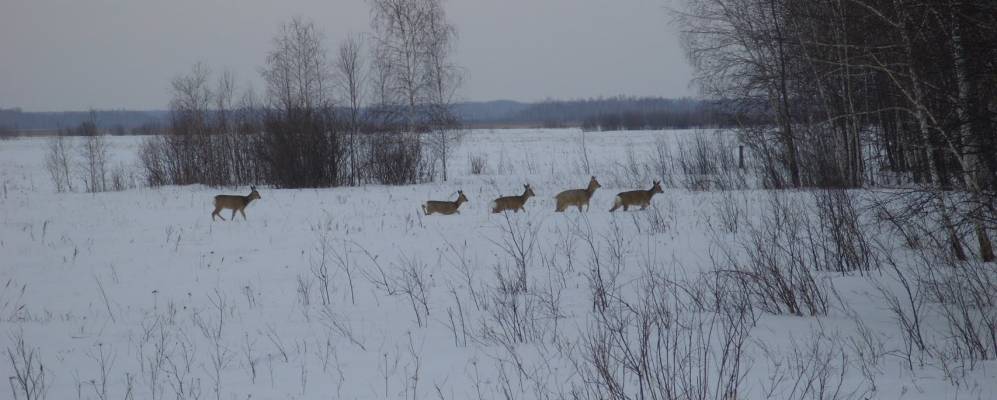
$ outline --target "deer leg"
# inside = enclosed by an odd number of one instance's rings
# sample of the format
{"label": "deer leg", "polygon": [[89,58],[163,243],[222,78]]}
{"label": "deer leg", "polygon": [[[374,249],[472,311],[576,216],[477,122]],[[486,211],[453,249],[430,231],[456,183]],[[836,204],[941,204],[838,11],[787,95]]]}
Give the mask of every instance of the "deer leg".
{"label": "deer leg", "polygon": [[234,221],[234,219],[236,215],[237,210],[235,209],[233,209],[232,212],[230,219],[230,220]]}
{"label": "deer leg", "polygon": [[247,220],[246,216],[244,212],[244,209],[239,209],[239,210],[241,214],[244,218],[244,220]]}
{"label": "deer leg", "polygon": [[215,220],[215,216],[217,216],[223,220],[224,222],[225,218],[220,215],[221,208],[217,208],[213,211],[212,215],[212,219],[213,221]]}

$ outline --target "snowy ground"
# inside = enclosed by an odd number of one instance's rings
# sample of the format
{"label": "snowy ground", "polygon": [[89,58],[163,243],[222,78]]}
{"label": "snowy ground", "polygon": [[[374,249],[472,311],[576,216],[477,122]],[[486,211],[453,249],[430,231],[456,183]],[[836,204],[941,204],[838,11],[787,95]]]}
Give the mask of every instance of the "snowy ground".
{"label": "snowy ground", "polygon": [[[98,194],[56,193],[44,168],[45,141],[37,138],[0,142],[0,349],[13,349],[18,334],[39,353],[45,367],[48,398],[393,399],[530,399],[584,396],[588,336],[593,321],[592,266],[598,263],[616,272],[608,286],[622,297],[637,296],[650,271],[679,280],[693,279],[745,231],[725,230],[724,206],[738,208],[744,221],[750,221],[769,202],[770,194],[760,190],[692,191],[681,189],[675,166],[665,161],[697,131],[585,133],[573,130],[485,130],[471,133],[451,159],[451,182],[396,187],[376,186],[314,190],[259,190],[263,198],[247,208],[248,221],[213,222],[210,217],[212,196],[219,193],[246,194],[249,189],[218,190],[201,186],[148,188]],[[896,321],[867,277],[822,274],[838,293],[828,317],[761,314],[746,344],[740,398],[835,398],[804,393],[793,382],[809,368],[786,361],[785,355],[816,349],[832,354],[828,383],[839,386],[838,396],[893,399],[992,398],[997,391],[993,362],[965,371],[958,387],[931,365],[907,369]],[[608,214],[615,192],[649,187],[652,178],[671,183],[654,201],[654,210]],[[593,174],[603,185],[594,195],[589,213],[555,213],[553,197],[560,190],[583,187]],[[527,266],[528,291],[507,304],[496,274],[515,270],[518,249]],[[499,195],[520,194],[523,183],[531,183],[537,195],[526,204],[527,213],[492,215],[488,203]],[[423,216],[419,207],[424,200],[453,200],[459,188],[471,199],[456,216]],[[115,164],[134,169],[139,138],[111,138]],[[867,363],[853,313],[871,330],[872,347],[882,352]],[[484,157],[487,167],[482,175],[470,174],[471,157]],[[806,191],[782,193],[789,202],[813,201]],[[0,377],[16,375],[5,355]],[[12,389],[2,389],[0,398],[9,398]]]}

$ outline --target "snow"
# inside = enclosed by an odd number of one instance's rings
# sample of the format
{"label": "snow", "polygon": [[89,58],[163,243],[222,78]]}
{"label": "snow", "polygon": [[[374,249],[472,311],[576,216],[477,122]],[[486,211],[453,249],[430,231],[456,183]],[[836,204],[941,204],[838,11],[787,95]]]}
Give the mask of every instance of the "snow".
{"label": "snow", "polygon": [[[731,195],[750,221],[769,201],[764,190],[691,191],[675,187],[677,168],[666,171],[653,166],[660,147],[673,153],[699,131],[587,132],[564,130],[475,130],[467,136],[451,159],[451,181],[416,185],[294,190],[259,189],[262,198],[246,208],[247,220],[211,222],[212,199],[215,194],[248,194],[248,187],[222,190],[200,186],[145,188],[95,194],[55,192],[44,167],[45,139],[0,140],[0,349],[14,348],[14,336],[21,331],[27,344],[40,352],[48,378],[48,398],[102,398],[100,353],[106,354],[107,398],[125,398],[130,386],[133,398],[314,399],[464,399],[572,397],[572,389],[583,382],[568,354],[582,361],[580,341],[589,331],[593,306],[587,274],[594,253],[585,240],[585,231],[603,258],[616,243],[622,269],[614,287],[625,296],[637,292],[647,267],[676,278],[692,278],[709,268],[718,249],[744,233],[723,233],[717,207]],[[849,365],[841,391],[878,399],[990,398],[997,390],[992,361],[967,372],[960,386],[953,385],[936,366],[906,368],[899,331],[881,296],[867,277],[823,274],[889,353],[874,364],[874,387],[857,368],[858,350],[843,344],[858,336],[855,321],[838,305],[825,318],[762,314],[749,339],[741,398],[763,398],[782,365],[768,358],[762,349],[785,355],[816,341],[837,339]],[[484,299],[497,292],[496,269],[508,271],[516,264],[506,249],[512,229],[536,245],[529,254],[528,286],[535,297],[538,340],[503,346],[482,333],[494,328],[494,304],[475,304],[474,293]],[[652,179],[666,178],[665,193],[654,196],[652,210],[608,213],[617,192],[649,188]],[[591,174],[603,185],[593,196],[590,213],[555,213],[553,196],[562,190],[585,187]],[[526,182],[536,191],[522,213],[490,214],[490,202],[498,196],[520,194]],[[141,137],[111,137],[113,163],[137,171],[136,154]],[[423,216],[420,207],[425,200],[453,200],[461,188],[470,199],[455,216]],[[323,305],[320,273],[325,264],[329,275],[329,305]],[[470,174],[470,157],[486,157],[484,174]],[[783,193],[791,202],[813,201],[804,190]],[[793,398],[785,384],[772,391],[775,398]],[[0,377],[15,375],[7,359],[0,364]],[[542,293],[550,294],[557,309],[545,308]],[[641,168],[631,172],[628,157]],[[470,337],[462,335],[461,317]]]}

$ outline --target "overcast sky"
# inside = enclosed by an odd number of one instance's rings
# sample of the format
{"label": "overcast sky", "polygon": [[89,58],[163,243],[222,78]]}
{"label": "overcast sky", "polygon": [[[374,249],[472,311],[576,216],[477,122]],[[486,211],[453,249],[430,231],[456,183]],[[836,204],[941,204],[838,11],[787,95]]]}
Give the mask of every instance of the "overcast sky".
{"label": "overcast sky", "polygon": [[[101,109],[165,109],[168,103],[170,78],[189,69],[192,64],[201,60],[214,70],[233,69],[241,85],[253,84],[262,93],[258,71],[279,25],[296,15],[311,19],[324,31],[331,52],[349,32],[366,32],[370,18],[365,0],[0,0],[0,107],[19,107],[33,111]],[[461,93],[465,100],[488,100],[503,99],[534,101],[546,98],[575,98],[623,94],[674,97],[695,95],[689,84],[691,73],[667,14],[668,0],[445,0],[448,16],[460,34],[455,60],[466,69],[467,78]]]}

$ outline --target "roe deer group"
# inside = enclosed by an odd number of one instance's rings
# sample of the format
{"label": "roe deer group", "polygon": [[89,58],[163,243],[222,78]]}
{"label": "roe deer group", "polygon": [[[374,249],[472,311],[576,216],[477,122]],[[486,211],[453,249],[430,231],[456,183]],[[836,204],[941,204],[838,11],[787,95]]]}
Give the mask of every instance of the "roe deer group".
{"label": "roe deer group", "polygon": [[215,208],[211,215],[214,221],[216,216],[220,218],[224,221],[226,219],[220,215],[220,211],[224,209],[232,209],[232,214],[230,219],[234,220],[237,211],[246,219],[246,215],[244,210],[253,200],[262,198],[257,191],[255,186],[251,186],[251,192],[248,196],[232,195],[219,195],[215,196],[214,201]]}
{"label": "roe deer group", "polygon": [[530,185],[528,184],[524,185],[525,190],[523,194],[518,196],[508,196],[500,197],[494,200],[492,212],[497,213],[504,211],[511,210],[518,213],[521,210],[525,211],[524,206],[527,200],[535,195]]}
{"label": "roe deer group", "polygon": [[640,190],[624,192],[619,193],[615,198],[613,207],[608,211],[612,212],[622,207],[624,211],[627,211],[630,206],[641,206],[641,210],[647,209],[654,194],[659,193],[664,193],[660,185],[660,181],[653,181],[653,185],[651,189],[647,190]]}
{"label": "roe deer group", "polygon": [[586,189],[579,189],[567,190],[560,193],[555,197],[556,201],[556,211],[561,212],[570,206],[576,206],[580,212],[583,210],[582,205],[586,206],[585,210],[589,209],[589,202],[595,190],[602,187],[593,175]]}
{"label": "roe deer group", "polygon": [[456,201],[427,201],[422,207],[425,215],[430,215],[434,213],[439,213],[445,215],[450,215],[455,213],[459,214],[459,208],[462,203],[468,201],[468,199],[461,190],[458,190],[458,197]]}

